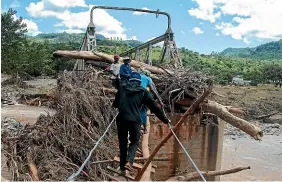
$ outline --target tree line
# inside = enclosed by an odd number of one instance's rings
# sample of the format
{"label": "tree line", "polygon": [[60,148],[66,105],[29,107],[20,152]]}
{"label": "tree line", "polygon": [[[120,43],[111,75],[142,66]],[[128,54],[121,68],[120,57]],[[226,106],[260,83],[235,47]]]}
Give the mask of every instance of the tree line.
{"label": "tree line", "polygon": [[59,70],[65,69],[72,68],[74,64],[70,61],[60,60],[54,60],[52,57],[52,53],[56,50],[60,49],[77,50],[81,44],[69,42],[67,43],[53,43],[49,41],[35,41],[32,39],[30,39],[26,36],[27,30],[26,24],[24,23],[22,18],[14,18],[17,12],[13,9],[9,9],[8,11],[1,14],[1,54],[2,58],[1,65],[1,73],[5,73],[10,74],[13,76],[21,76],[26,75],[35,76],[39,76],[43,74],[48,75],[56,75]]}

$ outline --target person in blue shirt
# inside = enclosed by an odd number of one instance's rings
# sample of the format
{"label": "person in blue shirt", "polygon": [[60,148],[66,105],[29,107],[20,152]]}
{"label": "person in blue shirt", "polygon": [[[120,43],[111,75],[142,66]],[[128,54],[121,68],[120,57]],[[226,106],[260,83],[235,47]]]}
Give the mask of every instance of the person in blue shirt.
{"label": "person in blue shirt", "polygon": [[121,85],[122,85],[126,84],[129,79],[131,76],[132,70],[130,65],[131,59],[127,57],[128,58],[124,58],[124,60],[123,58],[124,64],[123,63],[120,67],[120,77]]}
{"label": "person in blue shirt", "polygon": [[[157,98],[162,105],[164,105],[163,104],[159,95],[151,78],[151,72],[147,70],[143,70],[143,73],[139,74],[141,75],[141,86],[149,91],[152,91],[153,95]],[[140,113],[142,123],[145,135],[146,134],[148,133],[146,125],[147,121],[147,107],[143,106],[142,107]]]}

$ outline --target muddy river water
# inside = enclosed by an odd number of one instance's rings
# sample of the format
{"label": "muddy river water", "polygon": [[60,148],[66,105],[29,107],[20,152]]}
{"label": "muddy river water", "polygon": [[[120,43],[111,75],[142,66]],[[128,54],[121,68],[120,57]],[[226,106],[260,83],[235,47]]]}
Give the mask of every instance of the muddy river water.
{"label": "muddy river water", "polygon": [[[226,180],[231,181],[251,181],[262,180],[273,181],[271,180],[282,181],[282,135],[266,135],[261,142],[256,141],[248,137],[244,137],[233,139],[227,136],[225,136],[224,140],[222,162],[222,169],[228,169],[233,167],[246,166],[251,166],[251,170],[246,170],[241,172],[224,176],[221,176],[221,182]],[[1,117],[2,121],[5,117],[10,117],[22,122],[31,124],[36,122],[37,117],[41,114],[46,114],[46,111],[52,114],[54,111],[44,107],[32,107],[24,105],[5,106],[6,105],[1,107]],[[2,176],[8,178],[9,178],[9,174],[6,167],[2,168]],[[2,155],[1,163],[3,167],[4,160]]]}
{"label": "muddy river water", "polygon": [[226,137],[224,139],[222,165],[222,169],[226,169],[234,167],[245,166],[251,166],[251,169],[243,171],[237,173],[224,176],[221,176],[221,180],[236,181],[256,180],[263,181],[261,180],[271,181],[275,180],[278,181],[282,181],[282,135],[265,135],[262,141],[257,141],[249,137],[240,138],[236,138],[236,140]]}

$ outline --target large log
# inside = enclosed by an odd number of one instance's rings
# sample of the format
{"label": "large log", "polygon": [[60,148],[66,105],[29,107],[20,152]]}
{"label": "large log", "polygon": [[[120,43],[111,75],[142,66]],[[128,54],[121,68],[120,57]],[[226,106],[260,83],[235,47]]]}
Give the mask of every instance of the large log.
{"label": "large log", "polygon": [[[246,166],[248,167],[238,167],[226,170],[218,171],[202,171],[202,174],[206,177],[222,175],[224,175],[239,172],[243,170],[250,169],[250,166]],[[176,176],[168,179],[167,181],[187,181],[194,180],[200,177],[198,172],[193,172],[183,176]]]}
{"label": "large log", "polygon": [[250,123],[243,119],[236,116],[229,112],[229,110],[230,108],[220,104],[214,101],[208,100],[207,102],[203,103],[203,109],[206,111],[216,115],[217,116],[224,121],[229,123],[235,127],[238,128],[251,136],[255,139],[257,140],[261,140],[261,138],[263,135],[262,130],[258,127]]}
{"label": "large log", "polygon": [[61,50],[57,50],[59,51],[55,51],[53,54],[54,57],[62,58],[75,59],[82,59],[89,60],[104,61],[104,59],[100,57],[95,55],[90,51],[73,51]]}
{"label": "large log", "polygon": [[[102,62],[113,63],[114,61],[113,55],[110,55],[102,53],[94,53],[90,51],[75,51],[57,50],[59,51],[55,51],[53,54],[54,57],[60,57],[72,59],[78,59],[93,60],[98,62]],[[146,69],[150,71],[155,74],[167,74],[167,72],[171,74],[173,74],[173,72],[169,70],[164,71],[163,69],[140,62],[136,61],[137,60],[132,60],[130,64],[135,68],[138,69]],[[119,62],[122,63],[122,58],[121,56]]]}
{"label": "large log", "polygon": [[[168,74],[173,74],[173,72],[169,70],[164,70],[158,67],[149,65],[135,60],[131,60],[131,66],[137,69],[139,68],[146,69],[153,73],[158,74],[165,74],[170,73]],[[107,54],[94,52],[93,54],[97,56],[101,57],[108,61],[113,63],[114,61],[113,55],[109,55]],[[121,57],[120,56],[119,63],[123,63],[123,58]]]}

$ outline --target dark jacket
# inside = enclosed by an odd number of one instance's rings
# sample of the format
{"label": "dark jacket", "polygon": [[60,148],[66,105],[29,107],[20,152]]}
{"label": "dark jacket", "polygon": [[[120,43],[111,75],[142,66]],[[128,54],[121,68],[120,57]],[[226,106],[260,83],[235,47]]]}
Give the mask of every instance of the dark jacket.
{"label": "dark jacket", "polygon": [[120,78],[123,79],[129,79],[131,75],[132,72],[131,67],[129,64],[122,64],[120,68]]}
{"label": "dark jacket", "polygon": [[114,101],[113,104],[114,107],[118,108],[119,112],[118,117],[117,115],[117,120],[133,121],[137,121],[141,123],[140,112],[142,105],[146,105],[159,119],[163,121],[163,122],[168,120],[165,116],[162,110],[158,107],[156,102],[153,99],[150,93],[145,89],[141,86],[139,82],[129,82],[129,83],[121,87],[120,88],[117,93]]}

